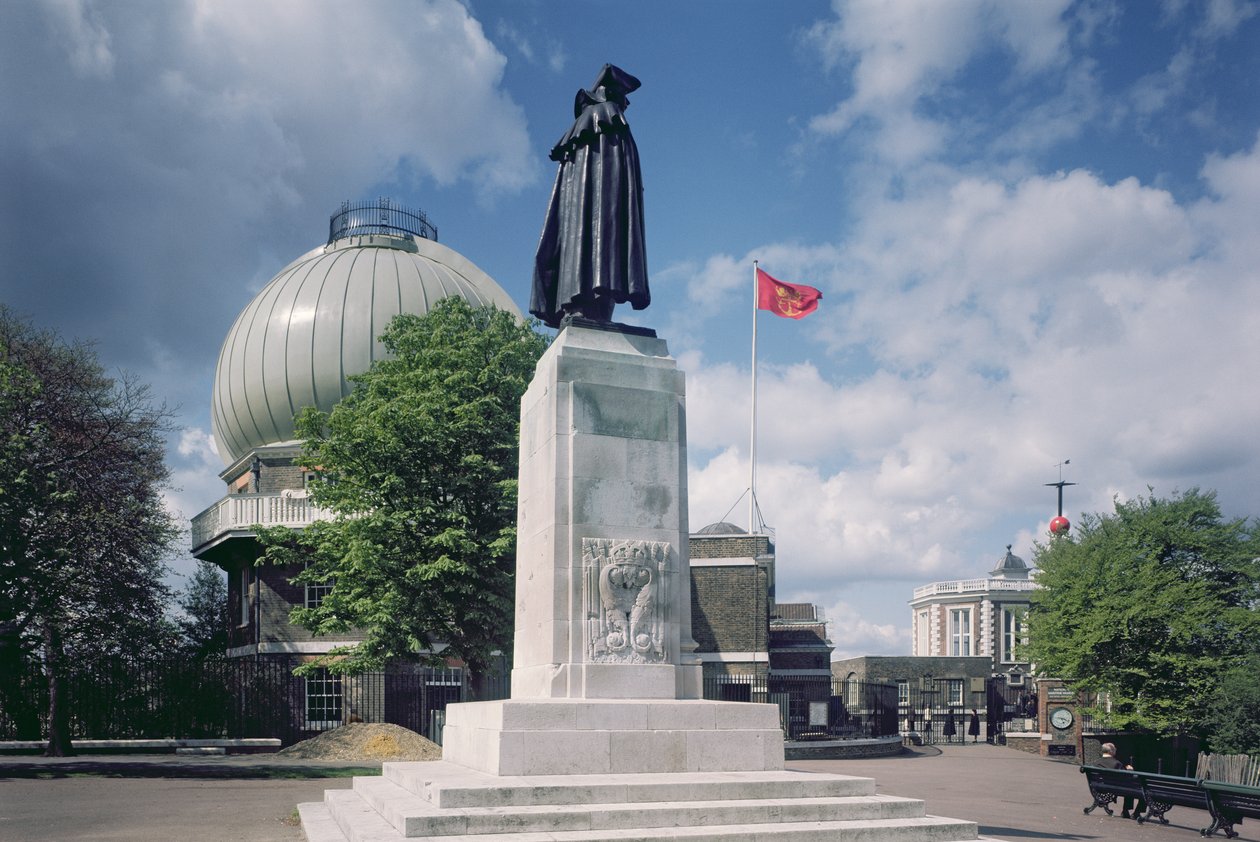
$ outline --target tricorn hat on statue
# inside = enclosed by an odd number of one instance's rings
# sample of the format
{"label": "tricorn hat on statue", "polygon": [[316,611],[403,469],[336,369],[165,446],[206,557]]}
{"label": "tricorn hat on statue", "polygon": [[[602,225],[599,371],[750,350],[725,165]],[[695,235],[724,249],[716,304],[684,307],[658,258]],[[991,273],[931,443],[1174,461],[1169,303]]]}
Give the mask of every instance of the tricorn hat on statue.
{"label": "tricorn hat on statue", "polygon": [[637,90],[641,85],[640,80],[616,66],[611,64],[604,64],[590,90],[595,90],[602,86],[608,89],[610,93],[614,90],[624,95]]}
{"label": "tricorn hat on statue", "polygon": [[641,85],[640,80],[612,64],[605,64],[597,76],[590,89],[580,89],[576,94],[574,106],[574,116],[578,117],[586,106],[590,104],[611,101],[628,107],[627,94],[638,89]]}

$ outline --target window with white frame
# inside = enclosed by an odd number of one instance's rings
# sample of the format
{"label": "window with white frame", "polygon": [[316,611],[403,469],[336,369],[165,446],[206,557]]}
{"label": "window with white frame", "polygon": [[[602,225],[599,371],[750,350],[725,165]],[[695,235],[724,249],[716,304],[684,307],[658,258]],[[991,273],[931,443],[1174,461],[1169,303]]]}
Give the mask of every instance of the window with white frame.
{"label": "window with white frame", "polygon": [[328,581],[319,583],[307,583],[305,586],[305,608],[310,609],[317,608],[328,594],[333,590],[333,581]]}
{"label": "window with white frame", "polygon": [[1024,606],[1003,606],[1002,611],[1002,638],[1001,661],[1005,663],[1015,663],[1019,661],[1019,647],[1027,644],[1026,627],[1028,609]]}
{"label": "window with white frame", "polygon": [[970,608],[950,609],[950,656],[970,656],[972,652],[972,641],[971,618],[972,612]]}
{"label": "window with white frame", "polygon": [[949,679],[947,683],[947,696],[948,704],[952,706],[962,706],[964,701],[963,694],[964,683],[963,679]]}
{"label": "window with white frame", "polygon": [[326,730],[340,726],[342,722],[342,710],[343,692],[341,676],[330,673],[326,668],[321,668],[306,677],[306,729],[311,730]]}
{"label": "window with white frame", "polygon": [[897,688],[898,700],[898,704],[903,706],[908,704],[910,699],[909,681],[905,679],[900,679],[896,681]]}

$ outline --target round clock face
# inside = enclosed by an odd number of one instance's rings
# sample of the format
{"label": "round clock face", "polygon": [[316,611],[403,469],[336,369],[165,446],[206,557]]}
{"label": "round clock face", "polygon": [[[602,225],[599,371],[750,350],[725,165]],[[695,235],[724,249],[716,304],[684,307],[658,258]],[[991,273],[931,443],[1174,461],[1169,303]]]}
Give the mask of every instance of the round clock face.
{"label": "round clock face", "polygon": [[1073,714],[1069,709],[1060,707],[1052,711],[1049,716],[1051,725],[1061,730],[1067,730],[1072,724],[1074,719]]}

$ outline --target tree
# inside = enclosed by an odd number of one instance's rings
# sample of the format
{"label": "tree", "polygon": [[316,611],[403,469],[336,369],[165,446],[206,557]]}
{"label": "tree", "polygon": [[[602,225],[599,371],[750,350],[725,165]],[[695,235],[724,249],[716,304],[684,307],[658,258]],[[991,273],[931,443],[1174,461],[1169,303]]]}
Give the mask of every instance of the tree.
{"label": "tree", "polygon": [[1220,678],[1217,689],[1210,701],[1204,723],[1204,729],[1211,751],[1222,754],[1245,754],[1260,755],[1260,654],[1254,654],[1230,667]]}
{"label": "tree", "polygon": [[1115,513],[1083,515],[1075,537],[1057,538],[1036,548],[1037,580],[1043,587],[1032,596],[1029,655],[1042,673],[1063,677],[1078,689],[1108,694],[1110,722],[1116,726],[1145,728],[1166,734],[1203,733],[1209,721],[1207,714],[1223,675],[1239,659],[1260,652],[1260,537],[1255,524],[1242,520],[1224,520],[1214,493],[1194,489],[1166,500],[1151,496],[1115,503]]}
{"label": "tree", "polygon": [[210,563],[201,560],[187,587],[181,592],[178,602],[182,615],[176,619],[180,637],[180,649],[187,654],[198,659],[213,655],[221,655],[226,652],[229,640],[230,608],[228,603],[226,582],[222,571]]}
{"label": "tree", "polygon": [[163,556],[178,532],[160,497],[169,476],[162,457],[169,414],[151,400],[148,389],[124,374],[117,379],[106,376],[93,350],[83,343],[67,344],[50,332],[37,330],[0,305],[0,616],[8,620],[7,636],[28,660],[42,664],[49,690],[49,755],[71,753],[65,681],[71,653],[94,651],[140,621],[151,628],[167,594],[162,582]]}
{"label": "tree", "polygon": [[304,462],[319,473],[311,491],[315,504],[335,514],[298,532],[281,528],[259,532],[268,563],[306,565],[296,582],[332,584],[318,607],[294,609],[293,620],[320,635],[363,629],[367,638],[317,663],[347,673],[379,668],[390,658],[433,652],[444,643],[440,656],[462,659],[476,681],[485,675],[494,649],[507,649],[513,630],[515,529],[520,401],[547,340],[507,312],[473,307],[454,297],[441,300],[426,316],[399,315],[380,337],[391,356],[354,379],[354,390],[327,415],[309,407],[298,418],[297,429],[304,442]]}

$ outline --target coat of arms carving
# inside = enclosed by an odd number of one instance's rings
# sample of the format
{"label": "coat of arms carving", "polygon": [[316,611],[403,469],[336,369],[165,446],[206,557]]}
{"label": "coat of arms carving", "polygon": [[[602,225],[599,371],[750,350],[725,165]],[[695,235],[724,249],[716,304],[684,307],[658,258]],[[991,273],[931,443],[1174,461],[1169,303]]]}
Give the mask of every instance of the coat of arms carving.
{"label": "coat of arms carving", "polygon": [[589,661],[599,663],[666,663],[664,606],[668,604],[666,590],[670,545],[665,542],[594,538],[583,538],[582,543],[584,574],[584,599],[587,622],[587,649]]}

